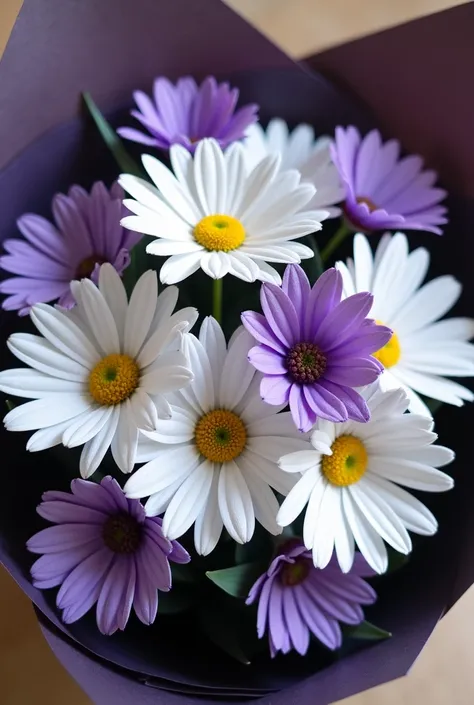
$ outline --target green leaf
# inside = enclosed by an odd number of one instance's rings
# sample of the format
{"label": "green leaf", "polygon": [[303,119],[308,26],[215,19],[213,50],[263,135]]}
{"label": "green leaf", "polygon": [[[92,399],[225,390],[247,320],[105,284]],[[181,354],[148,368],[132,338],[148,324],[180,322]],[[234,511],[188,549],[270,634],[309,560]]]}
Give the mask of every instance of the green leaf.
{"label": "green leaf", "polygon": [[257,579],[263,572],[261,563],[256,561],[249,563],[244,563],[230,568],[205,572],[206,576],[217,586],[231,596],[238,598],[247,598],[250,589]]}
{"label": "green leaf", "polygon": [[168,592],[159,592],[158,607],[158,613],[164,615],[171,615],[186,611],[195,603],[195,596],[192,592],[174,587]]}
{"label": "green leaf", "polygon": [[391,637],[391,633],[367,621],[364,621],[353,627],[344,627],[344,632],[345,636],[356,639],[376,641],[379,640],[384,640]]}
{"label": "green leaf", "polygon": [[85,92],[83,96],[84,103],[104,141],[114,157],[122,172],[146,178],[146,175],[141,168],[128,153],[122,141],[108,122],[103,115],[89,93]]}

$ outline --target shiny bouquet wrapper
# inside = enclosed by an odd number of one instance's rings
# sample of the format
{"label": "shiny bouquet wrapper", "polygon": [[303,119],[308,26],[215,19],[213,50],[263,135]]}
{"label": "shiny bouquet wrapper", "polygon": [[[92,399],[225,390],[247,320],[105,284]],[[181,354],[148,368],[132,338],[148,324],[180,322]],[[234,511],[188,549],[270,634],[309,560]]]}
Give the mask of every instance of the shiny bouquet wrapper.
{"label": "shiny bouquet wrapper", "polygon": [[[458,315],[474,301],[472,265],[474,258],[474,143],[471,137],[474,114],[470,69],[474,61],[474,8],[471,4],[337,48],[297,65],[218,0],[101,0],[26,0],[0,65],[0,230],[2,239],[16,235],[16,219],[26,211],[47,215],[52,194],[76,182],[88,187],[96,179],[112,180],[117,172],[113,160],[89,121],[80,115],[80,93],[87,89],[115,126],[130,107],[132,89],[148,89],[155,75],[203,77],[211,72],[239,87],[242,101],[260,103],[262,122],[279,115],[290,124],[309,122],[318,134],[331,133],[336,125],[355,124],[364,132],[374,126],[402,140],[405,147],[422,154],[440,172],[442,184],[450,190],[449,223],[443,238],[416,236],[410,242],[427,244],[432,256],[434,272],[452,272],[464,283],[465,291]],[[34,603],[45,636],[57,657],[97,705],[186,705],[219,701],[244,702],[258,699],[264,705],[325,705],[407,673],[441,616],[474,581],[474,520],[471,509],[472,477],[469,428],[472,411],[467,407],[461,410],[443,408],[436,417],[441,442],[457,449],[457,459],[452,468],[457,486],[453,492],[431,502],[441,525],[438,534],[414,553],[407,568],[376,586],[380,597],[370,616],[378,625],[394,633],[392,638],[334,659],[328,655],[328,665],[315,673],[315,665],[301,658],[258,659],[250,666],[241,666],[211,647],[203,654],[197,633],[187,627],[186,616],[157,623],[153,630],[132,622],[124,633],[102,637],[91,615],[70,626],[61,624],[52,593],[35,590],[29,582],[30,557],[24,543],[42,524],[34,509],[45,489],[67,489],[71,476],[67,451],[33,455],[25,452],[26,434],[1,432],[4,483],[0,495],[0,560]],[[2,368],[13,364],[4,341],[20,325],[15,314],[0,314]]]}

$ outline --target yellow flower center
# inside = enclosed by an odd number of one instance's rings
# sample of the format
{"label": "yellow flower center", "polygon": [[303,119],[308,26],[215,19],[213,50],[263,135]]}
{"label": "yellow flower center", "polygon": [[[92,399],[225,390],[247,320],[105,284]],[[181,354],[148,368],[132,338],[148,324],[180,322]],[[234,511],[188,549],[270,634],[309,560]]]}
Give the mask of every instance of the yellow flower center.
{"label": "yellow flower center", "polygon": [[372,200],[366,197],[360,196],[362,197],[357,197],[356,200],[358,204],[364,204],[368,206],[369,212],[373,212],[373,211],[377,210],[377,207]]}
{"label": "yellow flower center", "polygon": [[244,424],[240,418],[233,412],[221,409],[216,409],[205,414],[197,423],[195,429],[195,442],[199,453],[212,462],[222,463],[231,461],[240,455],[246,445],[247,433]]}
{"label": "yellow flower center", "polygon": [[305,581],[312,567],[312,565],[310,561],[306,559],[299,559],[293,564],[286,563],[281,570],[280,578],[283,585],[293,587]]}
{"label": "yellow flower center", "polygon": [[94,367],[89,376],[89,391],[94,400],[99,404],[105,406],[109,406],[119,404],[131,396],[138,386],[139,383],[140,371],[138,366],[134,359],[127,355],[117,354],[112,354],[105,357]]}
{"label": "yellow flower center", "polygon": [[225,215],[217,214],[204,217],[194,228],[194,237],[197,242],[209,251],[222,251],[227,252],[236,249],[241,246],[245,239],[246,235],[244,227],[240,221],[231,216]]}
{"label": "yellow flower center", "polygon": [[[401,356],[401,348],[398,336],[394,332],[389,341],[381,348],[376,352],[372,354],[385,368],[389,368],[397,364]],[[376,321],[379,325],[383,325],[380,321]]]}
{"label": "yellow flower center", "polygon": [[367,452],[363,443],[357,438],[351,435],[340,435],[333,443],[331,447],[332,452],[331,456],[323,456],[321,468],[324,475],[331,484],[341,487],[348,486],[359,481],[367,470],[368,458]]}

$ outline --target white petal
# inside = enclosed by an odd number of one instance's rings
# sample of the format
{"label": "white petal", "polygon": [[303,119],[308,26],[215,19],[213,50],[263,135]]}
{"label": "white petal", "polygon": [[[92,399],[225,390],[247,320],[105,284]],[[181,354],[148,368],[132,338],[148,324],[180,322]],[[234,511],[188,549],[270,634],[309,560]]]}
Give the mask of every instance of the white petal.
{"label": "white petal", "polygon": [[84,445],[80,460],[80,474],[85,479],[89,478],[98,468],[111,444],[116,431],[120,415],[120,406],[113,407],[112,413],[108,421],[96,435]]}
{"label": "white petal", "polygon": [[391,327],[402,335],[407,335],[425,326],[442,317],[456,302],[461,294],[462,286],[454,277],[446,275],[430,281],[415,293],[399,313],[390,322]]}
{"label": "white petal", "polygon": [[19,359],[26,364],[43,373],[65,380],[83,383],[86,381],[89,373],[88,369],[74,360],[58,351],[55,346],[48,341],[38,336],[25,333],[16,333],[11,335],[7,341],[7,345],[11,352]]}
{"label": "white petal", "polygon": [[185,337],[183,349],[189,361],[194,378],[190,387],[183,391],[183,396],[190,401],[195,408],[200,409],[206,413],[215,407],[215,393],[212,373],[209,358],[205,349],[199,340],[193,335],[190,334]]}
{"label": "white petal", "polygon": [[433,492],[441,492],[446,491],[452,488],[454,483],[451,477],[443,472],[418,462],[401,458],[379,457],[381,458],[371,456],[369,466],[370,471],[380,476],[409,488],[417,490]]}
{"label": "white petal", "polygon": [[[70,426],[71,422],[69,419],[58,424],[36,431],[29,439],[26,446],[26,450],[32,452],[41,451],[58,445],[62,443],[62,438],[64,431]],[[87,410],[78,416],[77,419],[83,419],[87,417],[89,412]]]}
{"label": "white petal", "polygon": [[[158,443],[169,444],[187,443],[193,439],[194,435],[194,430],[198,417],[193,417],[186,412],[186,410],[172,405],[172,414],[170,419],[158,421],[154,432],[148,432],[145,434],[147,439],[154,444]],[[139,443],[145,442],[145,435]]]}
{"label": "white petal", "polygon": [[384,542],[378,533],[374,530],[352,498],[350,493],[346,487],[343,496],[343,510],[347,519],[350,528],[359,549],[369,565],[379,574],[383,573],[387,570],[388,564],[388,554]]}
{"label": "white petal", "polygon": [[151,395],[153,401],[157,409],[158,418],[161,420],[167,420],[171,418],[171,406],[166,397],[160,394]]}
{"label": "white petal", "polygon": [[50,306],[43,304],[36,304],[32,309],[31,314],[31,318],[33,322],[42,335],[60,351],[72,359],[87,367],[91,368],[100,360],[100,355],[92,343],[77,325],[68,319],[66,315]]}
{"label": "white petal", "polygon": [[99,276],[99,289],[107,304],[113,316],[119,337],[120,345],[120,350],[123,350],[125,322],[128,304],[127,296],[125,288],[119,275],[113,266],[108,263],[106,263],[100,267]]}
{"label": "white petal", "polygon": [[[387,324],[389,319],[392,324],[392,319],[388,317],[390,312],[396,307],[397,300],[394,294],[397,290],[397,283],[400,278],[403,281],[404,272],[407,260],[408,252],[408,243],[405,235],[398,233],[391,238],[382,257],[375,270],[372,285],[370,289],[374,296],[374,306],[372,310],[371,315],[376,318],[387,316],[383,319]],[[357,275],[357,261],[356,264],[356,269]],[[358,291],[364,291],[359,288]]]}
{"label": "white petal", "polygon": [[156,407],[147,393],[141,388],[137,388],[132,396],[130,397],[131,413],[137,428],[142,430],[151,431],[155,429],[158,423],[158,416]]}
{"label": "white petal", "polygon": [[178,311],[160,323],[156,319],[156,314],[150,330],[151,334],[143,346],[137,358],[137,362],[142,369],[146,368],[154,363],[160,353],[167,348],[173,346],[178,350],[182,347],[182,338],[181,334],[188,332],[197,320],[198,314],[197,310],[193,307],[189,307]]}
{"label": "white petal", "polygon": [[193,472],[199,462],[199,457],[193,444],[184,444],[183,445],[157,448],[155,458],[137,470],[127,481],[124,488],[125,495],[130,498],[140,498],[150,496],[164,490],[178,480],[182,481]]}
{"label": "white petal", "polygon": [[199,218],[199,211],[195,204],[189,195],[188,189],[183,187],[176,177],[173,174],[163,163],[151,155],[146,154],[142,156],[143,164],[146,170],[168,204],[185,220],[190,224],[195,224]]}
{"label": "white petal", "polygon": [[214,279],[219,279],[224,277],[229,272],[230,264],[230,259],[226,252],[205,252],[201,258],[201,267],[204,273]]}
{"label": "white petal", "polygon": [[183,482],[170,502],[163,518],[163,533],[171,540],[177,539],[186,532],[194,522],[206,503],[210,492],[214,473],[213,465],[204,461]]}
{"label": "white petal", "polygon": [[[160,279],[163,284],[175,284],[187,278],[200,268],[201,257],[203,249],[198,252],[185,254],[176,254],[169,258],[162,266],[160,272]],[[149,251],[149,245],[146,250]]]}
{"label": "white petal", "polygon": [[212,482],[206,504],[196,519],[194,529],[194,541],[196,550],[199,555],[207,556],[213,551],[217,544],[222,533],[223,525],[218,502],[218,491],[219,475],[220,469],[218,465],[214,464],[212,468],[213,475]]}
{"label": "white petal", "polygon": [[[306,441],[306,447],[311,449],[307,441],[307,436],[298,432],[292,420],[291,412],[285,412],[277,413],[278,409],[273,413],[273,407],[264,404],[265,414],[261,414],[259,419],[255,419],[252,423],[247,422],[248,430],[248,436],[253,437],[278,436],[285,437],[289,437],[303,441]],[[259,388],[260,378],[253,381],[257,382]],[[259,392],[257,397],[260,398]]]}
{"label": "white petal", "polygon": [[470,401],[474,401],[474,394],[468,389],[457,383],[433,375],[429,375],[400,367],[397,370],[397,378],[405,385],[430,398],[435,399],[458,406],[463,406],[463,400]]}
{"label": "white petal", "polygon": [[120,413],[116,431],[111,444],[111,450],[113,458],[120,470],[124,473],[131,473],[136,461],[136,454],[138,442],[138,430],[132,414],[130,400],[126,399],[120,406]]}
{"label": "white petal", "polygon": [[319,430],[315,430],[311,435],[311,444],[315,450],[322,454],[330,456],[332,453],[331,447],[332,441],[328,434],[326,432]]}
{"label": "white petal", "polygon": [[293,522],[301,513],[308,502],[312,492],[320,476],[320,469],[317,467],[306,471],[286,497],[281,506],[277,516],[277,523],[281,526],[287,526]]}
{"label": "white petal", "polygon": [[307,507],[305,512],[303,528],[303,537],[304,543],[307,549],[312,549],[314,541],[316,528],[322,499],[323,499],[325,493],[327,482],[326,478],[319,472],[313,488],[312,488]]}
{"label": "white petal", "polygon": [[412,547],[411,540],[404,526],[393,510],[388,506],[381,496],[377,495],[372,486],[362,478],[359,482],[350,486],[350,492],[353,499],[368,521],[379,535],[396,550],[404,554],[410,553]]}
{"label": "white petal", "polygon": [[248,360],[248,353],[254,342],[252,337],[242,326],[229,345],[227,355],[224,363],[218,395],[219,402],[224,408],[231,409],[235,408],[242,398],[249,386],[255,374],[255,370]]}
{"label": "white petal", "polygon": [[248,472],[248,467],[246,463],[241,464],[241,457],[237,462],[241,470],[250,492],[255,513],[256,520],[272,535],[277,535],[282,532],[282,528],[276,523],[276,517],[279,510],[279,504],[273,492],[268,485],[252,472]]}
{"label": "white petal", "polygon": [[13,409],[5,416],[4,421],[5,427],[10,431],[26,431],[49,427],[67,420],[74,418],[91,407],[91,400],[85,396],[65,393],[65,394],[50,395],[44,398],[25,403]]}
{"label": "white petal", "polygon": [[194,158],[194,176],[196,189],[201,205],[202,210],[207,214],[213,214],[226,213],[227,209],[227,175],[225,163],[222,150],[216,140],[212,139],[204,139],[197,146]]}
{"label": "white petal", "polygon": [[140,383],[145,391],[151,395],[157,395],[175,391],[183,388],[193,380],[193,373],[186,367],[178,365],[166,365],[160,366],[156,365],[153,370],[144,374],[141,379]]}
{"label": "white petal", "polygon": [[319,468],[321,461],[321,455],[313,450],[299,450],[294,453],[288,453],[288,455],[283,455],[278,462],[278,467],[279,467],[286,472],[306,472],[306,470],[311,470],[311,468]]}
{"label": "white petal", "polygon": [[325,486],[321,499],[315,527],[312,552],[314,565],[322,569],[326,567],[330,560],[334,549],[335,531],[335,527],[339,519],[340,505],[340,488],[334,486],[326,481]]}
{"label": "white petal", "polygon": [[178,478],[178,480],[169,485],[167,488],[155,494],[151,495],[145,504],[145,511],[147,516],[157,516],[165,512],[172,498],[179,488],[182,483],[182,478]]}
{"label": "white petal", "polygon": [[81,296],[77,306],[83,307],[84,315],[101,351],[106,355],[120,352],[120,340],[114,318],[104,298],[99,290],[91,280],[86,279],[79,284]]}
{"label": "white petal", "polygon": [[278,492],[286,496],[295,485],[299,478],[298,472],[292,474],[281,471],[277,464],[262,457],[252,452],[247,447],[239,458],[239,464],[245,455],[245,461],[249,463],[253,469],[254,473]]}
{"label": "white petal", "polygon": [[224,525],[231,537],[238,543],[242,544],[250,541],[254,532],[255,524],[255,516],[251,496],[246,482],[239,468],[234,461],[223,464],[219,477],[218,492],[219,507]]}
{"label": "white petal", "polygon": [[373,272],[373,258],[372,251],[366,236],[358,232],[354,237],[353,245],[354,253],[354,261],[356,277],[355,284],[355,292],[372,292]]}
{"label": "white petal", "polygon": [[356,292],[354,281],[350,272],[347,266],[342,261],[337,261],[334,266],[338,270],[342,277],[343,283],[343,298],[346,298],[355,294]]}
{"label": "white petal", "polygon": [[[284,456],[293,452],[306,451],[309,445],[308,442],[303,439],[273,436],[252,438],[251,436],[247,440],[247,448],[254,453],[272,462],[277,463]],[[297,472],[301,472],[301,470],[294,470]]]}
{"label": "white petal", "polygon": [[260,277],[259,276],[260,268],[253,260],[244,253],[243,253],[238,250],[234,250],[228,254],[229,262],[229,273],[249,283],[253,282]]}
{"label": "white petal", "polygon": [[66,393],[74,393],[78,395],[82,393],[84,385],[76,381],[71,381],[50,376],[32,369],[18,368],[0,371],[0,390],[5,394],[28,398],[41,398],[51,394]]}
{"label": "white petal", "polygon": [[151,323],[152,323],[157,302],[157,293],[158,289],[156,272],[152,271],[147,271],[140,278],[135,285],[129,303],[125,321],[124,342],[124,353],[133,357],[137,356],[149,332]]}
{"label": "white petal", "polygon": [[146,252],[151,255],[164,257],[162,256],[183,255],[193,253],[202,252],[203,249],[201,245],[191,239],[182,241],[159,239],[160,240],[155,240],[147,245]]}
{"label": "white petal", "polygon": [[140,203],[150,209],[155,214],[166,217],[170,210],[159,195],[159,191],[151,184],[143,179],[129,174],[121,174],[118,180],[121,187]]}
{"label": "white petal", "polygon": [[227,346],[224,334],[220,325],[212,316],[207,316],[202,323],[199,335],[199,339],[207,354],[213,379],[214,389],[218,390],[227,351]]}
{"label": "white petal", "polygon": [[407,529],[421,535],[433,535],[437,530],[438,525],[436,519],[429,509],[418,500],[407,492],[396,485],[380,477],[373,475],[367,475],[367,481],[374,485],[374,490],[390,507],[400,519]]}
{"label": "white petal", "polygon": [[108,421],[113,412],[113,407],[101,407],[94,409],[90,409],[86,415],[82,414],[80,418],[73,421],[69,427],[64,432],[62,438],[63,445],[69,448],[76,447],[84,444],[100,432],[103,427]]}
{"label": "white petal", "polygon": [[246,176],[246,170],[245,159],[242,144],[234,141],[226,150],[224,156],[226,162],[227,178],[227,210],[229,214],[235,214],[239,212],[240,207],[244,194],[244,187]]}
{"label": "white petal", "polygon": [[334,531],[335,535],[335,549],[339,565],[343,573],[348,573],[351,569],[354,561],[355,543],[353,534],[349,527],[347,519],[345,515],[344,508],[343,494],[346,490],[344,488],[340,494],[340,504],[339,515],[335,523]]}

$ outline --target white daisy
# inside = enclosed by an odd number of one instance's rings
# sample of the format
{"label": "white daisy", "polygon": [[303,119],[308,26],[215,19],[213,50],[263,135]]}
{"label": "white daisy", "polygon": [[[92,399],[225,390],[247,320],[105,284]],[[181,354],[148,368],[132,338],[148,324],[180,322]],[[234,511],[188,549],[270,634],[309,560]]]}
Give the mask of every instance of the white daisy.
{"label": "white daisy", "polygon": [[300,124],[291,133],[286,122],[278,118],[273,118],[268,124],[266,130],[257,122],[248,128],[244,142],[247,166],[253,169],[264,157],[277,154],[281,156],[281,170],[296,169],[301,173],[302,181],[310,183],[316,188],[316,192],[307,207],[328,211],[328,217],[333,218],[341,215],[341,209],[334,206],[345,199],[345,191],[341,184],[338,172],[332,161],[330,150],[331,141],[329,137],[323,136],[315,139],[314,130],[310,125]]}
{"label": "white daisy", "polygon": [[282,454],[303,449],[308,441],[295,429],[290,413],[278,413],[281,407],[266,406],[259,394],[261,375],[248,363],[247,354],[253,343],[252,337],[241,327],[234,333],[227,347],[221,326],[211,316],[202,323],[199,339],[191,335],[187,336],[185,348],[194,374],[193,384],[171,396],[172,419],[159,423],[157,432],[146,433],[147,439],[139,445],[139,461],[149,461],[131,476],[123,489],[129,498],[149,497],[146,506],[147,515],[154,516],[164,512],[163,531],[169,539],[179,538],[194,523],[195,549],[202,555],[208,555],[216,546],[224,526],[236,542],[245,543],[252,538],[256,519],[273,535],[281,533],[275,519],[280,505],[270,487],[286,495],[297,479],[278,469],[277,461]]}
{"label": "white daisy", "polygon": [[383,392],[376,383],[364,391],[371,414],[371,420],[364,424],[351,421],[340,424],[319,420],[306,450],[286,455],[280,459],[279,466],[288,473],[304,473],[285,499],[276,518],[281,527],[291,524],[306,506],[303,533],[304,544],[312,550],[315,567],[325,568],[335,550],[342,571],[347,573],[353,564],[355,543],[375,572],[382,573],[387,569],[388,556],[384,541],[403,554],[408,554],[412,547],[408,530],[421,535],[433,535],[437,529],[436,518],[421,502],[399,486],[430,492],[446,491],[453,487],[452,478],[437,469],[451,462],[455,455],[450,449],[433,444],[437,437],[432,431],[433,421],[425,416],[405,413],[409,400],[401,389]]}
{"label": "white daisy", "polygon": [[325,211],[301,210],[311,199],[316,189],[310,184],[300,184],[300,174],[295,171],[279,171],[280,158],[276,156],[264,158],[249,174],[245,164],[244,147],[238,143],[231,145],[224,153],[215,140],[206,138],[199,143],[194,156],[179,144],[170,148],[171,170],[153,156],[142,156],[143,165],[157,188],[132,175],[121,175],[120,184],[137,200],[127,199],[123,202],[134,215],[123,218],[122,225],[137,232],[148,234],[158,238],[147,246],[147,253],[171,257],[162,266],[160,276],[163,283],[171,284],[183,280],[200,268],[213,279],[220,279],[228,273],[249,282],[257,280],[281,283],[280,275],[268,262],[295,263],[314,255],[310,248],[293,240],[321,229]]}
{"label": "white daisy", "polygon": [[182,388],[193,378],[187,359],[180,350],[182,336],[195,322],[198,312],[193,308],[183,309],[172,315],[178,296],[177,287],[169,287],[158,296],[156,272],[148,271],[137,281],[129,302],[119,275],[109,263],[100,268],[98,288],[90,279],[71,283],[71,291],[78,305],[71,311],[61,310],[45,304],[34,305],[30,318],[43,337],[24,333],[12,334],[7,343],[10,351],[31,368],[12,369],[0,372],[0,391],[34,400],[15,408],[6,415],[4,422],[8,431],[26,431],[38,429],[27,442],[27,450],[39,451],[62,443],[66,448],[84,445],[80,461],[80,474],[86,478],[95,473],[110,446],[115,461],[122,472],[131,473],[135,462],[139,429],[155,429],[159,418],[170,418],[170,407],[163,394]]}
{"label": "white daisy", "polygon": [[358,233],[354,239],[354,259],[335,264],[343,276],[345,297],[363,291],[371,291],[374,297],[371,316],[394,331],[392,338],[375,356],[386,367],[379,380],[383,389],[403,388],[410,399],[409,410],[415,413],[430,415],[429,410],[418,394],[462,407],[464,401],[474,401],[474,395],[469,389],[443,377],[466,377],[474,375],[474,345],[466,342],[474,336],[474,319],[454,318],[438,321],[457,302],[462,290],[461,284],[452,276],[437,277],[420,287],[429,267],[429,252],[421,247],[409,253],[407,237],[403,233],[385,234],[373,256],[367,237]]}

